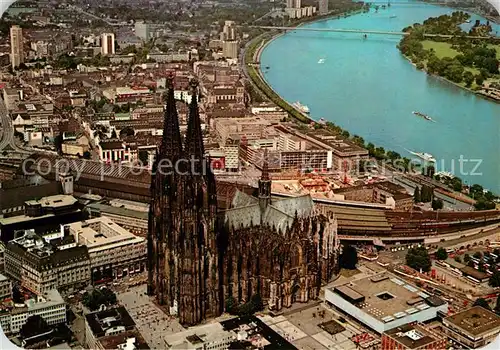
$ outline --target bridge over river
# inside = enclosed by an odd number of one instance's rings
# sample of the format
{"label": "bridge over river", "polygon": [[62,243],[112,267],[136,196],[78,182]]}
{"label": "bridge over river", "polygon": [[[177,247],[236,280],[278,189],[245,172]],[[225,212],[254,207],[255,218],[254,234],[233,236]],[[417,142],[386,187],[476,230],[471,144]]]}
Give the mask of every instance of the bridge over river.
{"label": "bridge over river", "polygon": [[[250,28],[256,28],[268,30],[291,31],[301,31],[324,32],[354,33],[361,34],[390,35],[401,36],[406,36],[410,34],[409,32],[395,31],[372,30],[366,29],[351,29],[329,28],[318,28],[302,27],[270,26],[253,26]],[[424,32],[423,36],[430,38],[445,38],[449,39],[455,37],[455,35],[435,34],[425,34]],[[488,36],[463,36],[464,38],[471,39],[497,39],[499,38]]]}

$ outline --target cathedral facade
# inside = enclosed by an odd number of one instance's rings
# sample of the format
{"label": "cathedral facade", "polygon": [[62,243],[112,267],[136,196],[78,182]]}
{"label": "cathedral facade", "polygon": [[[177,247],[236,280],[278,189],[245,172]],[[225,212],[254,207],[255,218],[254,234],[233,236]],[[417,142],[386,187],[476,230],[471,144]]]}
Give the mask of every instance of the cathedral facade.
{"label": "cathedral facade", "polygon": [[320,213],[309,195],[278,200],[271,198],[271,182],[265,161],[262,177],[259,182],[258,197],[253,197],[237,190],[227,211],[218,211],[215,178],[205,157],[195,84],[192,85],[193,94],[189,110],[188,127],[184,142],[181,137],[171,78],[169,81],[165,113],[163,138],[153,168],[148,234],[148,260],[149,264],[148,293],[171,314],[179,316],[179,321],[185,325],[195,325],[208,318],[218,316],[224,312],[225,299],[231,296],[239,303],[247,302],[253,296],[258,294],[270,309],[279,310],[296,302],[305,302],[318,297],[322,282],[328,281],[335,272],[338,258],[338,242],[336,220],[331,214]]}
{"label": "cathedral facade", "polygon": [[216,229],[217,202],[214,175],[206,165],[195,83],[192,84],[192,100],[189,107],[188,128],[183,143],[181,138],[172,82],[169,78],[162,143],[154,164],[151,185],[151,198],[148,228],[148,295],[154,295],[158,303],[166,308],[169,313],[178,316],[183,325],[195,325],[207,318],[220,315],[223,311],[221,282],[222,266],[219,262]]}

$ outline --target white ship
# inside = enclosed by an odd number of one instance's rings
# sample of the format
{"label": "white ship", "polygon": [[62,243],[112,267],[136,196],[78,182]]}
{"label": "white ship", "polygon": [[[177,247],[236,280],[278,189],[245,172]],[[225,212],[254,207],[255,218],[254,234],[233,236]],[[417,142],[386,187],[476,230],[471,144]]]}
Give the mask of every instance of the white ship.
{"label": "white ship", "polygon": [[417,152],[407,151],[410,153],[428,162],[435,163],[436,161],[432,154],[427,153]]}
{"label": "white ship", "polygon": [[310,111],[309,107],[305,105],[303,105],[298,101],[294,103],[293,102],[292,106],[299,110],[299,111],[303,113],[308,114]]}
{"label": "white ship", "polygon": [[320,60],[319,58],[318,64],[323,64],[325,61],[324,57],[323,59],[322,57]]}

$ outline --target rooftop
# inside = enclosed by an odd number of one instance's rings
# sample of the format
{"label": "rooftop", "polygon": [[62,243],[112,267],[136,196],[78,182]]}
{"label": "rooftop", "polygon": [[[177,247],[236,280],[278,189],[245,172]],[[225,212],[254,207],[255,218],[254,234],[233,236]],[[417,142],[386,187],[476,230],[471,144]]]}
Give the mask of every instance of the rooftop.
{"label": "rooftop", "polygon": [[445,318],[442,322],[446,325],[450,324],[457,328],[461,329],[465,333],[476,338],[487,332],[491,332],[495,330],[500,330],[500,316],[480,306],[474,306],[466,310]]}
{"label": "rooftop", "polygon": [[144,220],[148,220],[148,213],[146,212],[125,208],[113,206],[101,203],[93,203],[86,206],[90,208],[98,210],[99,212],[134,218]]}
{"label": "rooftop", "polygon": [[144,238],[138,237],[128,231],[115,223],[107,217],[100,217],[84,221],[68,224],[71,233],[75,236],[78,243],[87,246],[90,252],[100,249],[109,249],[113,245],[120,246],[132,243],[139,243],[144,242]]}
{"label": "rooftop", "polygon": [[112,328],[119,327],[125,327],[124,331],[127,330],[133,330],[135,327],[135,323],[127,311],[125,307],[121,306],[119,307],[110,309],[96,312],[85,315],[86,321],[95,337],[98,338],[106,335],[106,331]]}
{"label": "rooftop", "polygon": [[21,237],[10,241],[7,245],[7,249],[13,253],[23,256],[27,260],[31,262],[39,269],[50,269],[55,266],[63,265],[71,262],[89,260],[87,247],[83,246],[78,246],[61,250],[47,242],[41,237],[32,232],[30,232]]}
{"label": "rooftop", "polygon": [[31,200],[24,202],[28,205],[35,205],[39,204],[43,207],[41,208],[47,207],[51,207],[55,208],[74,205],[77,201],[73,196],[69,195],[53,195],[55,196],[44,197],[39,200]]}
{"label": "rooftop", "polygon": [[418,313],[431,307],[443,305],[444,303],[440,298],[426,294],[417,288],[403,281],[388,273],[384,272],[376,275],[357,280],[332,288],[334,293],[347,297],[351,303],[355,304],[359,308],[373,317],[383,322],[391,322],[395,319]]}
{"label": "rooftop", "polygon": [[402,344],[409,349],[415,349],[424,347],[436,341],[444,338],[444,336],[439,337],[439,335],[429,330],[422,326],[418,325],[411,325],[407,324],[390,330],[384,333],[398,342]]}

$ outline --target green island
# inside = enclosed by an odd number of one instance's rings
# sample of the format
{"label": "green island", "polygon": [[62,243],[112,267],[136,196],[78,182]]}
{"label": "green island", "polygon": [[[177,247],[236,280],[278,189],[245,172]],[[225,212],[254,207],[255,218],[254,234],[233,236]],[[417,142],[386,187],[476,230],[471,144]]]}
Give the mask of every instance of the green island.
{"label": "green island", "polygon": [[[443,15],[436,18],[432,17],[426,20],[422,24],[417,23],[402,30],[410,34],[402,39],[398,46],[401,53],[419,69],[443,78],[454,84],[479,94],[500,102],[500,74],[499,70],[500,48],[500,40],[490,35],[492,29],[489,22],[483,23],[476,21],[468,33],[459,26],[469,20],[470,15],[464,12],[457,11],[449,15]],[[443,37],[429,37],[425,34],[436,34],[443,35]]]}

